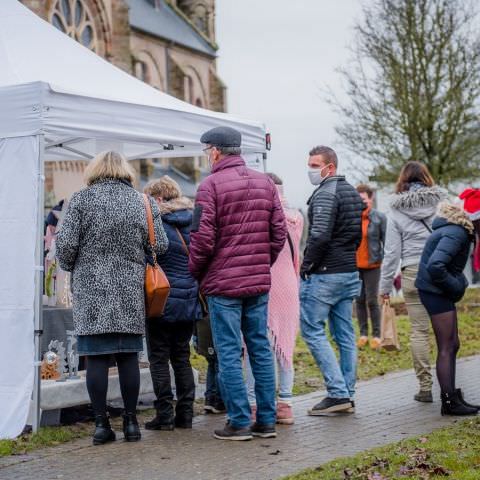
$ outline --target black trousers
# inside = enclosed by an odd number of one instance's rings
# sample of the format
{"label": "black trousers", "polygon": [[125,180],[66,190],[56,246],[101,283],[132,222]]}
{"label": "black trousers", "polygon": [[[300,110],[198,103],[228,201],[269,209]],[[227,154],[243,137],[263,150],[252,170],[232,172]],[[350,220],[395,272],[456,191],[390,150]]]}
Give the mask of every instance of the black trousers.
{"label": "black trousers", "polygon": [[357,315],[359,323],[361,336],[368,336],[368,316],[370,315],[373,337],[380,337],[381,321],[381,312],[378,298],[379,296],[379,285],[381,272],[381,268],[376,268],[372,269],[359,269],[360,278],[362,282],[362,287],[360,295],[356,300]]}
{"label": "black trousers", "polygon": [[189,321],[172,323],[155,320],[149,320],[147,324],[147,339],[151,376],[156,397],[155,406],[158,415],[167,423],[172,422],[174,415],[173,398],[169,365],[171,363],[174,373],[177,400],[175,410],[175,418],[181,421],[187,421],[193,418],[193,405],[195,398],[195,384],[190,359],[190,342],[193,332],[194,323]]}

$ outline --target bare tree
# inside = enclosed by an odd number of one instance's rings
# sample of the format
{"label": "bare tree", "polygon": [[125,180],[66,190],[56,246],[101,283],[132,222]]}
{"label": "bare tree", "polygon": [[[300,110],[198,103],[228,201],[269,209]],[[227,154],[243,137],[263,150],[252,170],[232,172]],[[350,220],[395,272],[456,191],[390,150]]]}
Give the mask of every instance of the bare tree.
{"label": "bare tree", "polygon": [[425,162],[438,182],[443,184],[480,176],[479,96],[480,92],[480,37],[474,23],[476,16],[472,3],[467,0],[374,0],[370,6],[364,8],[362,21],[356,25],[356,43],[351,65],[341,71],[349,100],[345,103],[334,98],[332,102],[341,116],[342,122],[336,129],[347,149],[373,163],[372,178],[383,183],[393,180],[407,160],[417,160]]}

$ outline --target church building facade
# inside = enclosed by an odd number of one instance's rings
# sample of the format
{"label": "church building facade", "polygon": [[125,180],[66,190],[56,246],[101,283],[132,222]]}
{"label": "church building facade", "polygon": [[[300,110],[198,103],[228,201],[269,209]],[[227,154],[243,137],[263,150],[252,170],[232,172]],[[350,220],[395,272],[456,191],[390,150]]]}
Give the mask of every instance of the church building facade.
{"label": "church building facade", "polygon": [[[197,106],[217,111],[226,111],[226,87],[218,76],[216,67],[215,0],[21,0],[23,4],[57,28],[118,67],[160,90]],[[194,184],[201,178],[205,159],[186,159],[164,160],[155,163],[143,161],[135,165],[142,175],[146,175],[145,169],[151,170],[154,165],[166,171],[171,168],[178,170],[178,174]],[[53,164],[47,170],[57,170],[65,167]]]}

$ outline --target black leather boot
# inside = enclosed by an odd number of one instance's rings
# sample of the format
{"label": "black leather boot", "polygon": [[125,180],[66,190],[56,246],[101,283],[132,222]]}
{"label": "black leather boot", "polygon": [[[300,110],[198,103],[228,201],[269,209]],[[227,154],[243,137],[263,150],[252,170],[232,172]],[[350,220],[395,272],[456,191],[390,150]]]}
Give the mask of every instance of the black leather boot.
{"label": "black leather boot", "polygon": [[191,429],[192,427],[192,417],[190,416],[176,416],[175,419],[175,427],[183,429]]}
{"label": "black leather boot", "polygon": [[480,406],[478,405],[471,404],[465,401],[462,390],[459,388],[455,390],[461,402],[462,403],[466,406],[468,407],[477,409],[477,411],[480,411]]}
{"label": "black leather boot", "polygon": [[93,437],[93,445],[99,445],[116,440],[116,436],[114,431],[112,429],[107,415],[97,415],[95,418],[95,431]]}
{"label": "black leather boot", "polygon": [[156,416],[151,420],[145,423],[145,428],[148,430],[173,431],[175,427],[174,420],[173,416],[167,417],[163,416],[158,410]]}
{"label": "black leather boot", "polygon": [[471,415],[477,414],[478,410],[475,408],[467,406],[462,402],[459,396],[457,390],[453,393],[442,393],[441,396],[442,403],[441,412],[442,415],[452,415],[456,416]]}
{"label": "black leather boot", "polygon": [[132,413],[127,413],[123,415],[123,427],[124,437],[125,441],[130,442],[135,442],[141,440],[141,434],[137,419],[136,414]]}

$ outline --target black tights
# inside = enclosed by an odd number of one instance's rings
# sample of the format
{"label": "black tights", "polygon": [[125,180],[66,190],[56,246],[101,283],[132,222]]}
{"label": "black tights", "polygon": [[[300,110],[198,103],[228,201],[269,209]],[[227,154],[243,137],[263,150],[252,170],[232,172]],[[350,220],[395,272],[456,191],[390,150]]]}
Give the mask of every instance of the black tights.
{"label": "black tights", "polygon": [[437,376],[442,392],[447,393],[454,393],[455,389],[456,361],[456,356],[460,346],[458,334],[457,313],[456,310],[431,316],[431,320],[436,339],[438,351],[436,365],[436,370]]}
{"label": "black tights", "polygon": [[[87,356],[87,373],[86,380],[87,388],[95,415],[106,415],[106,404],[108,385],[108,371],[112,355],[106,354],[104,355],[93,355]],[[130,353],[119,353],[113,354],[118,367],[120,386],[122,396],[126,413],[135,413],[139,394],[140,384],[140,373],[137,353],[134,352]]]}

